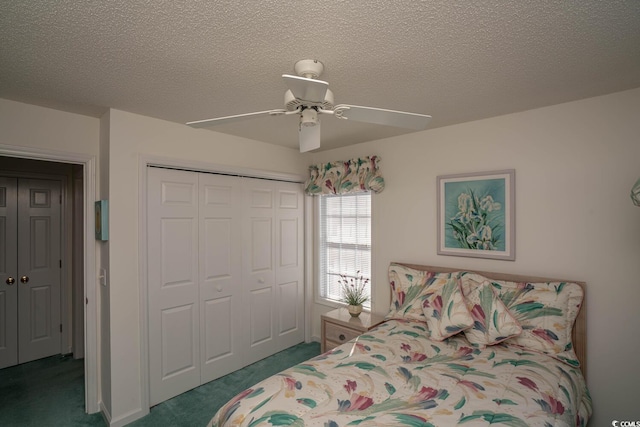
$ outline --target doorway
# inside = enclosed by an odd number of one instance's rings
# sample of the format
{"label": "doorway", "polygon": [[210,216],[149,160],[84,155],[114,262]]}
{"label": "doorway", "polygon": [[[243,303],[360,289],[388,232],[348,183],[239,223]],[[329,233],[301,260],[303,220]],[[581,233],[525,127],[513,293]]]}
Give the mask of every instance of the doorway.
{"label": "doorway", "polygon": [[[0,146],[0,175],[18,180],[23,179],[58,181],[60,185],[61,215],[60,254],[57,265],[60,275],[60,291],[59,304],[60,320],[58,324],[59,346],[58,354],[67,354],[77,358],[84,358],[85,372],[85,409],[89,414],[99,411],[97,379],[97,363],[96,354],[97,336],[95,311],[96,307],[95,290],[90,279],[95,276],[95,247],[91,245],[93,236],[85,231],[93,229],[92,207],[95,196],[95,160],[92,156],[58,153],[49,153],[43,150],[33,150]],[[22,283],[18,277],[16,283]]]}
{"label": "doorway", "polygon": [[62,250],[63,224],[61,220],[64,213],[62,204],[64,179],[53,176],[48,179],[38,179],[23,177],[13,177],[11,173],[0,171],[0,271],[6,278],[5,283],[0,285],[0,369],[62,353],[62,333],[61,312],[64,305],[60,295],[63,282],[62,266],[67,263]]}

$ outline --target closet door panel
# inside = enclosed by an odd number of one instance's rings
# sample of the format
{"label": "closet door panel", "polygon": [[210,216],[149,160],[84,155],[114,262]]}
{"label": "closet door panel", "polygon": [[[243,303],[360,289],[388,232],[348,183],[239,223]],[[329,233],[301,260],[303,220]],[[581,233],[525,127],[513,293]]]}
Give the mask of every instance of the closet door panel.
{"label": "closet door panel", "polygon": [[242,228],[241,182],[240,178],[208,174],[199,174],[200,205],[200,269],[201,332],[202,352],[202,383],[207,382],[234,371],[244,366],[245,354],[248,347],[243,339],[242,324],[242,266],[241,262]]}
{"label": "closet door panel", "polygon": [[277,332],[278,350],[287,348],[304,340],[304,285],[303,281],[304,273],[303,257],[304,243],[304,231],[303,198],[301,184],[278,182],[276,190],[276,241],[277,253],[275,277],[276,281],[277,295],[275,309],[278,314]]}
{"label": "closet door panel", "polygon": [[277,352],[275,317],[275,258],[276,246],[274,217],[275,211],[275,187],[272,181],[253,179],[243,179],[244,190],[243,195],[244,200],[243,217],[243,264],[244,300],[250,310],[244,313],[247,334],[250,338],[249,364]]}
{"label": "closet door panel", "polygon": [[198,189],[197,175],[187,172],[154,168],[147,168],[148,182],[147,200],[148,222],[148,304],[150,368],[150,402],[154,405],[200,385],[200,307],[198,277]]}

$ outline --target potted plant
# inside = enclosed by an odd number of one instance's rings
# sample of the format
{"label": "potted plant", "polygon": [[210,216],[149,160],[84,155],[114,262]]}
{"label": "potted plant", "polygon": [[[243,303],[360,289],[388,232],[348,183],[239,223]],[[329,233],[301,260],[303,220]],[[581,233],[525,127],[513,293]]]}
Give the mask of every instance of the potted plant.
{"label": "potted plant", "polygon": [[343,274],[340,274],[341,279],[337,282],[340,284],[342,292],[342,302],[348,304],[348,310],[351,316],[355,317],[359,316],[362,311],[362,304],[369,300],[369,296],[366,292],[366,288],[369,282],[369,279],[362,276],[359,271],[357,271],[355,277],[349,277]]}

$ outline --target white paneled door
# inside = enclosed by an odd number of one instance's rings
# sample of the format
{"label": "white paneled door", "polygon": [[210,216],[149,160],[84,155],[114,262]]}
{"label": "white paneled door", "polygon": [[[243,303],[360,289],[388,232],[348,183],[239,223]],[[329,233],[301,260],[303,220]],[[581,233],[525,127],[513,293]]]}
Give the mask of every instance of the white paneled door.
{"label": "white paneled door", "polygon": [[201,383],[207,382],[243,367],[243,354],[246,350],[246,346],[242,339],[242,329],[243,307],[241,303],[242,282],[242,272],[240,260],[242,256],[242,230],[241,181],[237,178],[228,176],[199,174],[200,201],[199,264],[201,314],[200,318],[201,332],[200,338],[202,345],[201,352],[202,362]]}
{"label": "white paneled door", "polygon": [[61,185],[59,181],[7,178],[0,178],[0,269],[4,279],[0,292],[0,368],[61,353],[60,314],[61,258]]}
{"label": "white paneled door", "polygon": [[199,385],[217,378],[304,340],[303,257],[303,227],[302,190],[299,184],[148,167],[148,291],[150,378],[150,401],[153,405]]}
{"label": "white paneled door", "polygon": [[198,175],[188,172],[148,168],[148,255],[149,259],[148,284],[149,350],[150,356],[150,401],[154,405],[175,396],[200,384],[200,353],[198,261]]}

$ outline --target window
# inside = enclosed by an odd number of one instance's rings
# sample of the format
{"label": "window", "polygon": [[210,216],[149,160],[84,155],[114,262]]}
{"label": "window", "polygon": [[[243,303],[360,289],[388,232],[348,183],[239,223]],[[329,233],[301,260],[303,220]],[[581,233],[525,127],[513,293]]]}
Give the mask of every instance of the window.
{"label": "window", "polygon": [[[371,193],[357,193],[342,195],[328,195],[320,197],[319,243],[319,263],[320,267],[319,294],[320,298],[339,303],[342,296],[339,283],[340,273],[349,277],[354,277],[358,271],[366,278],[371,278]],[[370,309],[371,300],[362,305]],[[370,283],[366,293],[370,295]]]}

